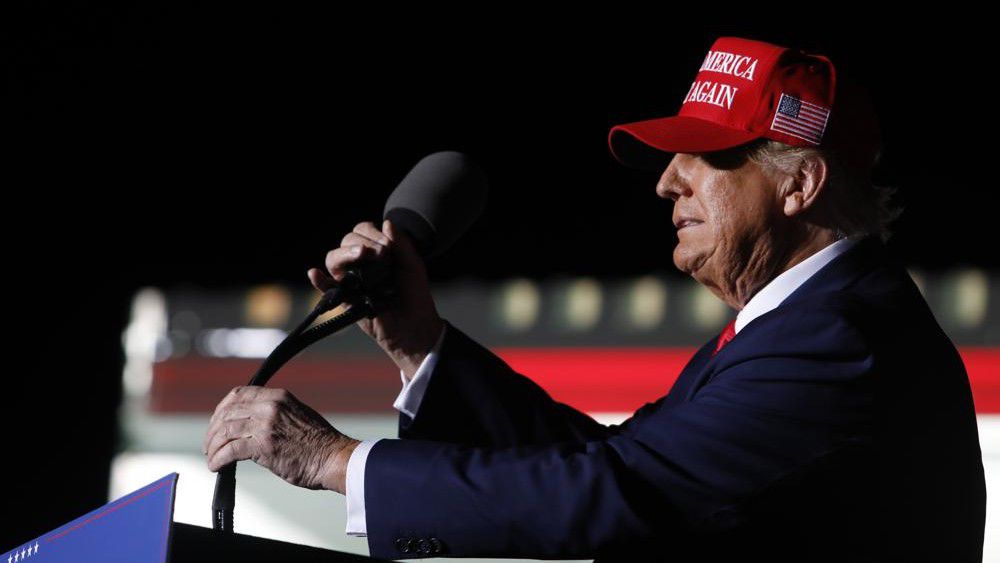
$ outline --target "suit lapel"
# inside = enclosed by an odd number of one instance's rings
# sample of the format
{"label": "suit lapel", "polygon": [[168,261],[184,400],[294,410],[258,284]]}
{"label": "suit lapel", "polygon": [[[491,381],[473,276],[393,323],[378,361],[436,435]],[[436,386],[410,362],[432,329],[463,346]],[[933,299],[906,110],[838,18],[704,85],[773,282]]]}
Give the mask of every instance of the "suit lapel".
{"label": "suit lapel", "polygon": [[699,376],[704,370],[711,357],[711,353],[714,349],[719,336],[714,336],[699,349],[692,357],[679,374],[664,401],[664,406],[668,407],[687,401],[692,387]]}
{"label": "suit lapel", "polygon": [[[779,306],[805,299],[811,296],[841,289],[846,287],[873,268],[887,260],[887,252],[884,244],[877,235],[868,235],[857,242],[852,248],[836,257],[817,271],[783,300]],[[670,395],[682,395],[672,400],[668,396],[667,403],[686,402],[692,399],[696,391],[706,384],[711,378],[718,358],[723,357],[729,347],[759,321],[767,321],[770,311],[750,321],[716,356],[710,356],[718,335],[703,346],[681,374]],[[683,377],[684,387],[680,386]]]}

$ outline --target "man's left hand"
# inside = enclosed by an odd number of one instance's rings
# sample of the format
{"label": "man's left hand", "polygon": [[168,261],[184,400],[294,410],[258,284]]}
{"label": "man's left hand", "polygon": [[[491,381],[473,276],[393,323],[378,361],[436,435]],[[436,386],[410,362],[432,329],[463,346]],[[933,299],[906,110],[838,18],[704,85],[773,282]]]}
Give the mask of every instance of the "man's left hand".
{"label": "man's left hand", "polygon": [[203,453],[207,455],[208,468],[214,472],[231,462],[250,459],[269,470],[291,484],[310,489],[330,489],[345,495],[346,465],[351,453],[359,442],[339,432],[314,410],[300,401],[288,390],[256,386],[241,386],[233,389],[216,407],[203,443]]}

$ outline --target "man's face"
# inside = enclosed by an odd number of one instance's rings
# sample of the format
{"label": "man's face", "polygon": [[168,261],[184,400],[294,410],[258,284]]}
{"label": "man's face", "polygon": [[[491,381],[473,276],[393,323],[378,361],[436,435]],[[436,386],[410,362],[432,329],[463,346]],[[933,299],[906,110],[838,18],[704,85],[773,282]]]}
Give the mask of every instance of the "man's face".
{"label": "man's face", "polygon": [[780,248],[778,227],[782,216],[775,181],[756,163],[744,157],[739,148],[724,151],[698,154],[675,153],[657,184],[656,193],[675,202],[672,219],[678,230],[679,242],[673,253],[673,260],[677,268],[695,278],[732,306],[742,308],[742,298],[756,290],[757,279],[768,274],[761,271],[769,263],[774,248]]}

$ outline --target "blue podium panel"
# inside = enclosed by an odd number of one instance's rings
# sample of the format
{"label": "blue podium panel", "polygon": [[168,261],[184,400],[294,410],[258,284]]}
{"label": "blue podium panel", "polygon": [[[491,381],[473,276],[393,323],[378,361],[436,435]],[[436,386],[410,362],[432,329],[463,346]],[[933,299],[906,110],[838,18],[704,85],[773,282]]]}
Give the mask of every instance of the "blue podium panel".
{"label": "blue podium panel", "polygon": [[175,492],[178,474],[172,473],[119,499],[82,516],[1,556],[0,563],[36,562],[41,563],[81,562],[101,562],[166,563],[168,556]]}

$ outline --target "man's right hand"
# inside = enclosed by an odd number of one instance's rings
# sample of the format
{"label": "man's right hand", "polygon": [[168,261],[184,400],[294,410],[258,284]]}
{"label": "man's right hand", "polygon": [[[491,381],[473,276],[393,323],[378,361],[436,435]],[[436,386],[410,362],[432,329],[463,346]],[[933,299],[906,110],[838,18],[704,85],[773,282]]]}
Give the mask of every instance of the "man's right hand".
{"label": "man's right hand", "polygon": [[381,231],[371,222],[363,222],[356,225],[351,233],[344,236],[339,247],[328,252],[325,261],[326,272],[319,268],[310,268],[307,273],[312,285],[322,292],[333,286],[333,280],[340,281],[348,268],[357,267],[389,286],[392,297],[383,301],[375,317],[361,319],[357,323],[362,330],[376,341],[408,378],[412,377],[427,354],[432,348],[445,324],[438,314],[430,292],[427,275],[423,260],[407,235],[385,220]]}

